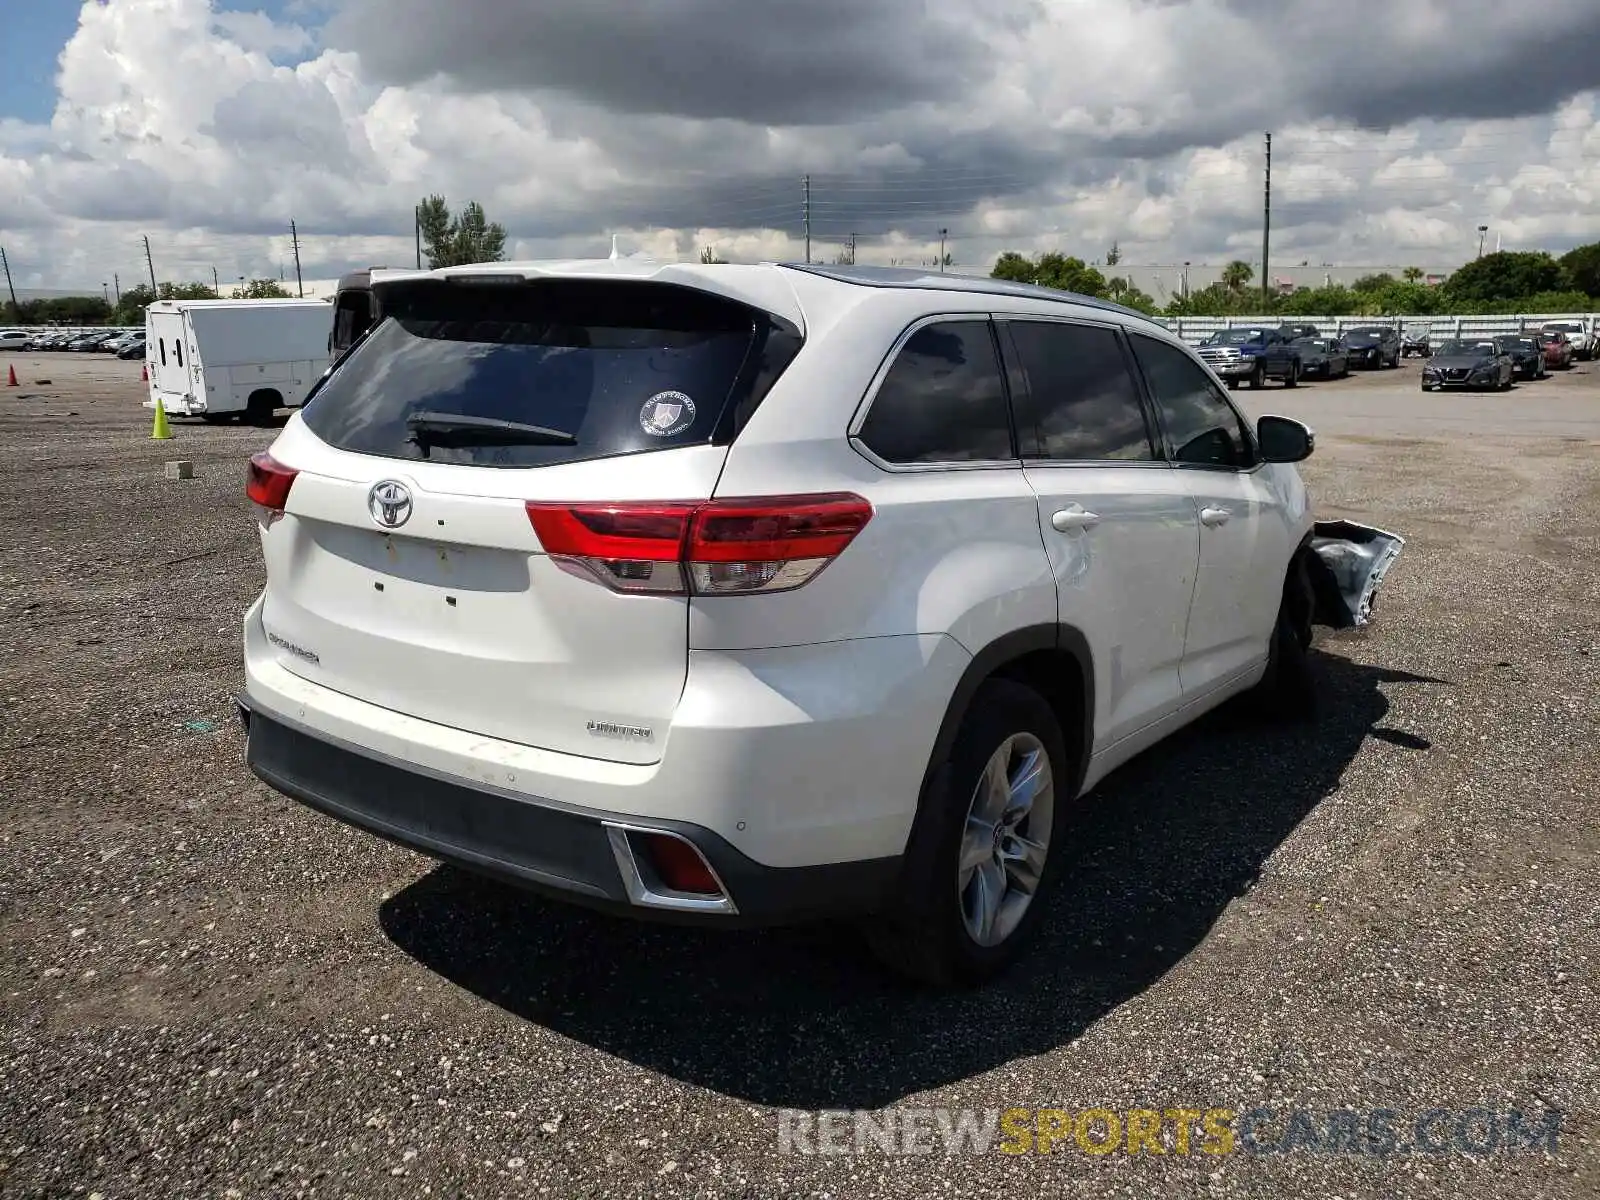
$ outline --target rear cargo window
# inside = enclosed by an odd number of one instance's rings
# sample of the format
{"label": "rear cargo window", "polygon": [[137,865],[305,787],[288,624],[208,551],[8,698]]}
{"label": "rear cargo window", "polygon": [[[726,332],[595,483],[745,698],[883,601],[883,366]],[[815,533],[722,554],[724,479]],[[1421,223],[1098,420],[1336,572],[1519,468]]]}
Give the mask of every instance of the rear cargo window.
{"label": "rear cargo window", "polygon": [[331,375],[304,410],[304,421],[319,438],[341,449],[386,457],[515,469],[711,442],[726,432],[735,413],[747,417],[755,390],[767,388],[798,347],[798,335],[778,328],[767,314],[693,289],[635,282],[551,281],[465,284],[428,281],[384,293],[384,320]]}

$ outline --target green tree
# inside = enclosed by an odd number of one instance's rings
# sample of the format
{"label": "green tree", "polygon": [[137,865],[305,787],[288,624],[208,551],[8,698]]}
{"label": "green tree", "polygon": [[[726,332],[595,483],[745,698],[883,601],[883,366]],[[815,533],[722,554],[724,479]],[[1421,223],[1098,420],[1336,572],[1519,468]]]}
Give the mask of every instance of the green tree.
{"label": "green tree", "polygon": [[1359,278],[1351,285],[1353,291],[1360,293],[1377,293],[1392,285],[1396,282],[1394,276],[1388,273],[1380,273]]}
{"label": "green tree", "polygon": [[1119,245],[1115,240],[1106,255],[1105,262],[1108,267],[1114,267],[1120,264],[1122,257]]}
{"label": "green tree", "polygon": [[1064,256],[1054,251],[1041,256],[1036,264],[1036,276],[1034,281],[1040,285],[1090,296],[1101,297],[1107,295],[1107,283],[1103,274],[1075,256]]}
{"label": "green tree", "polygon": [[430,195],[418,204],[416,215],[429,268],[502,261],[507,233],[501,224],[489,222],[482,206],[474,200],[453,217],[444,196]]}
{"label": "green tree", "polygon": [[112,316],[112,307],[101,295],[57,297],[39,301],[25,302],[19,306],[28,316],[29,323],[57,323],[77,325],[91,325],[105,323]]}
{"label": "green tree", "polygon": [[1018,283],[1035,283],[1037,278],[1037,266],[1032,260],[1017,252],[1007,250],[999,256],[991,273],[991,277]]}
{"label": "green tree", "polygon": [[1402,277],[1406,282],[1413,283],[1420,283],[1424,278],[1424,273],[1421,268],[1414,266],[1407,266],[1402,273]]}
{"label": "green tree", "polygon": [[245,284],[242,288],[235,288],[232,295],[233,299],[268,299],[291,298],[291,293],[277,281],[269,279],[254,279]]}
{"label": "green tree", "polygon": [[139,284],[122,291],[121,296],[113,317],[113,323],[126,326],[143,325],[145,318],[145,309],[157,296],[147,285]]}
{"label": "green tree", "polygon": [[1575,248],[1561,257],[1558,262],[1575,288],[1592,297],[1600,297],[1600,241]]}
{"label": "green tree", "polygon": [[160,287],[160,298],[166,300],[203,300],[219,298],[217,293],[211,286],[198,282],[177,283],[163,282]]}
{"label": "green tree", "polygon": [[1166,308],[1166,316],[1209,316],[1258,315],[1261,306],[1259,295],[1238,290],[1230,290],[1225,283],[1215,283],[1173,300]]}
{"label": "green tree", "polygon": [[1355,313],[1358,299],[1351,290],[1341,285],[1332,285],[1325,287],[1299,289],[1280,300],[1279,311],[1286,316],[1335,316]]}
{"label": "green tree", "polygon": [[[707,246],[702,249],[699,262],[706,265],[725,264],[728,261],[718,256],[713,246]],[[845,261],[841,256],[840,262]]]}
{"label": "green tree", "polygon": [[1560,264],[1546,252],[1506,252],[1489,254],[1467,263],[1450,276],[1443,286],[1451,302],[1456,306],[1520,301],[1539,293],[1550,293],[1568,290],[1571,284]]}
{"label": "green tree", "polygon": [[1156,314],[1158,307],[1152,297],[1131,284],[1129,280],[1119,277],[1113,277],[1106,283],[1106,293],[1109,298],[1127,307],[1152,315]]}
{"label": "green tree", "polygon": [[1236,294],[1241,293],[1253,278],[1253,269],[1249,264],[1241,260],[1233,260],[1222,270],[1221,281],[1222,285],[1228,292]]}

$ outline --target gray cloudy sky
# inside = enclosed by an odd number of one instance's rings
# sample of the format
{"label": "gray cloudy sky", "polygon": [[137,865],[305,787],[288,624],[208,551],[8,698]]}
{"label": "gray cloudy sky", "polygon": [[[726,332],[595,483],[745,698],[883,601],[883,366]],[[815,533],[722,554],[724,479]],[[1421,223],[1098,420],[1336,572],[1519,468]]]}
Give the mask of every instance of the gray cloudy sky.
{"label": "gray cloudy sky", "polygon": [[46,126],[0,117],[0,238],[24,282],[59,287],[137,275],[147,232],[164,278],[273,273],[286,258],[288,219],[299,222],[308,277],[410,257],[410,206],[425,192],[481,201],[510,231],[518,255],[605,253],[613,231],[631,248],[690,256],[708,242],[735,260],[799,255],[802,175],[813,176],[813,229],[819,256],[856,232],[862,261],[916,260],[933,252],[945,228],[958,262],[986,266],[1002,249],[1060,249],[1094,259],[1115,240],[1129,262],[1216,261],[1259,254],[1263,130],[1274,131],[1274,260],[1448,266],[1471,254],[1480,222],[1511,246],[1559,249],[1600,236],[1600,3],[1546,0],[1535,10],[1491,0],[633,0],[262,0],[266,13],[220,11],[224,0],[108,0],[87,4],[60,59],[54,119]]}

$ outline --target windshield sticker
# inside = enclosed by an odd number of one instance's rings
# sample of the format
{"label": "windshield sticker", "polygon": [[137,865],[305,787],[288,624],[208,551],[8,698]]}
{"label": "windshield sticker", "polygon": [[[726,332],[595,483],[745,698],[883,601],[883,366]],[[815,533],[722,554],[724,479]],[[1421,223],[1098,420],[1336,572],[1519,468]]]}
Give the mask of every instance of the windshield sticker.
{"label": "windshield sticker", "polygon": [[646,433],[658,437],[668,437],[682,432],[693,424],[697,412],[694,403],[686,394],[676,391],[663,391],[649,398],[642,407],[640,413],[640,425]]}

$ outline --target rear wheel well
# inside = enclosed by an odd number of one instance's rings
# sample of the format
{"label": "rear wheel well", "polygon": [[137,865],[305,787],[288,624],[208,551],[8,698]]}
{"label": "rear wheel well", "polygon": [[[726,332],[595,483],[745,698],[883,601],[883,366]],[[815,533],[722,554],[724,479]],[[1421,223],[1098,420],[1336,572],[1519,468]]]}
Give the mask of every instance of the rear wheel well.
{"label": "rear wheel well", "polygon": [[283,397],[276,388],[262,388],[251,392],[246,401],[245,420],[249,423],[259,425],[265,424],[271,419],[276,408],[283,404]]}
{"label": "rear wheel well", "polygon": [[1085,707],[1087,694],[1082,665],[1073,653],[1060,649],[1042,649],[1027,653],[1000,665],[991,673],[990,678],[1002,678],[1027,686],[1045,699],[1055,716],[1068,751],[1074,758],[1069,768],[1081,779],[1088,749],[1084,742],[1086,723]]}

